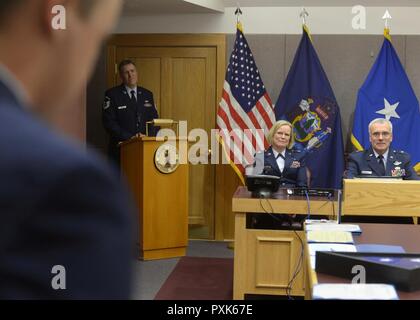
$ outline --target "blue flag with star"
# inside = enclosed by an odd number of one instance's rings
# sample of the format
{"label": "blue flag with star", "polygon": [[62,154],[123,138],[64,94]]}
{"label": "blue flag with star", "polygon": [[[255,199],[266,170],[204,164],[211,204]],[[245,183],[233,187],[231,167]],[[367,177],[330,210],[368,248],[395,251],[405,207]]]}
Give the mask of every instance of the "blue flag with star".
{"label": "blue flag with star", "polygon": [[420,169],[420,121],[419,104],[406,73],[392,44],[388,28],[384,33],[385,37],[381,50],[365,81],[359,90],[357,100],[351,139],[352,143],[357,150],[367,149],[370,145],[368,128],[369,122],[376,118],[385,118],[391,121],[393,125],[393,135],[392,148],[402,150],[408,152],[411,156],[412,163],[418,173]]}
{"label": "blue flag with star", "polygon": [[277,120],[285,119],[292,123],[295,142],[294,147],[306,153],[305,157],[307,166],[310,172],[310,187],[317,188],[341,188],[344,168],[344,153],[340,111],[335,96],[312,43],[311,37],[305,25],[303,35],[285,83],[280,93],[275,109]]}

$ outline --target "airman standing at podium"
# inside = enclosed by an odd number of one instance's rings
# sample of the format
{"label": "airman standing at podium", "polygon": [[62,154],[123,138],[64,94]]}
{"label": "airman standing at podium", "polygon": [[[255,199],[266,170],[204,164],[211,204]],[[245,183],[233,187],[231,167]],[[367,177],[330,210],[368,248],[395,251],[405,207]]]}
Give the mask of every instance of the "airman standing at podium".
{"label": "airman standing at podium", "polygon": [[[137,137],[142,137],[146,135],[146,123],[159,117],[156,109],[152,92],[142,87],[138,86],[138,75],[136,66],[134,62],[130,60],[123,60],[119,65],[118,69],[122,84],[106,91],[103,109],[103,125],[110,136],[109,151],[109,155],[118,165],[120,161],[120,153],[119,144],[132,138]],[[156,136],[158,128],[149,125],[149,136]]]}
{"label": "airman standing at podium", "polygon": [[412,167],[410,163],[410,156],[406,151],[396,150],[390,147],[393,137],[393,132],[392,124],[389,120],[382,118],[377,118],[370,122],[369,127],[369,138],[372,146],[367,150],[354,152],[350,154],[348,164],[346,178],[353,178],[359,176],[389,176],[400,177],[406,180],[417,180],[419,179]]}

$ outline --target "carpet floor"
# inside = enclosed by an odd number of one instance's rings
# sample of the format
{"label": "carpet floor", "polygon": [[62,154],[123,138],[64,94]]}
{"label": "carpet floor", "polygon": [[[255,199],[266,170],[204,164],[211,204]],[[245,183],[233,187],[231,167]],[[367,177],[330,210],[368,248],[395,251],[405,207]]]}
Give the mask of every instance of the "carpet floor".
{"label": "carpet floor", "polygon": [[229,258],[184,257],[182,257],[175,268],[156,295],[155,300],[232,300],[233,296],[233,259]]}

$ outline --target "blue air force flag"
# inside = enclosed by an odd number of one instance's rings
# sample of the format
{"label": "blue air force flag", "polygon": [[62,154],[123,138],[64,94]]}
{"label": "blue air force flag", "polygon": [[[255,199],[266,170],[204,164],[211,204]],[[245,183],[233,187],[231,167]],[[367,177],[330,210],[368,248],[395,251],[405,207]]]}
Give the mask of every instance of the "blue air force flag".
{"label": "blue air force flag", "polygon": [[295,142],[294,148],[299,149],[306,152],[306,162],[311,174],[311,187],[341,188],[341,182],[344,169],[344,156],[340,111],[332,89],[313,46],[310,34],[305,25],[303,35],[292,65],[278,99],[275,109],[277,119],[285,119],[292,123]]}
{"label": "blue air force flag", "polygon": [[420,169],[420,121],[419,104],[405,71],[392,44],[388,28],[384,31],[385,38],[380,53],[361,88],[359,89],[356,106],[351,141],[357,150],[368,149],[370,144],[369,139],[368,125],[374,118],[385,118],[391,121],[393,125],[393,140],[392,144],[393,148],[403,150],[411,154],[412,163],[418,173]]}

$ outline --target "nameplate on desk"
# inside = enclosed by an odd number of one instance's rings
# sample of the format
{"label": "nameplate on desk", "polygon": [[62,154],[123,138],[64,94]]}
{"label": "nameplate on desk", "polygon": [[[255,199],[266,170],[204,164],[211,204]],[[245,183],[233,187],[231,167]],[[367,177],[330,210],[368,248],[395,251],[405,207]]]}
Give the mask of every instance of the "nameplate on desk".
{"label": "nameplate on desk", "polygon": [[311,266],[314,270],[316,266],[316,252],[321,251],[326,252],[324,251],[331,252],[357,252],[357,250],[356,246],[352,244],[332,243],[309,243],[308,246]]}

